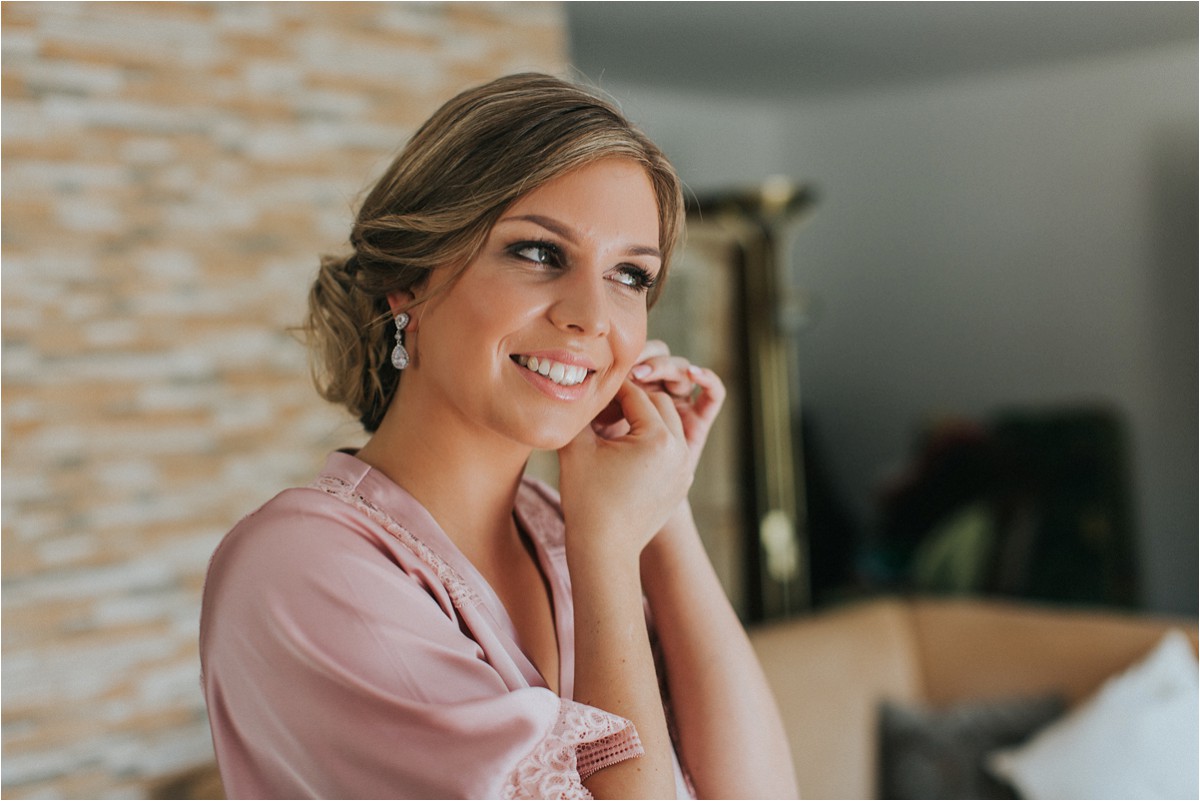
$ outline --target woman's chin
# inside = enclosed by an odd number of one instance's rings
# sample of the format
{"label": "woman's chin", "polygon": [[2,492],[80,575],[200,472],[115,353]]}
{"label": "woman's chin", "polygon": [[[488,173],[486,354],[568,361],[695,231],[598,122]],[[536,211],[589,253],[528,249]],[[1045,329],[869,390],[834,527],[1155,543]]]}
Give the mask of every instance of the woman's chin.
{"label": "woman's chin", "polygon": [[539,432],[537,436],[529,443],[534,450],[551,451],[557,451],[569,444],[578,434],[579,430],[572,433],[558,432]]}
{"label": "woman's chin", "polygon": [[[591,428],[599,433],[596,424],[601,411],[588,410],[590,414],[586,415],[587,422],[580,424],[578,416],[573,420],[548,415],[535,422],[533,428],[521,439],[536,450],[556,451],[566,446],[586,429]],[[620,416],[618,407],[616,416],[617,425],[624,425],[624,420]]]}

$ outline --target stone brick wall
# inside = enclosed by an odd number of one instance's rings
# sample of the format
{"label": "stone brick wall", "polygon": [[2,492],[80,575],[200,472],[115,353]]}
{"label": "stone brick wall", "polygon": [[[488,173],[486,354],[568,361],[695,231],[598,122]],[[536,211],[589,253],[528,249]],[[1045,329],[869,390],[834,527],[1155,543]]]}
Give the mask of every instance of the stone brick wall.
{"label": "stone brick wall", "polygon": [[522,68],[561,72],[565,64],[562,14],[557,4],[393,3],[4,3],[2,12],[3,170],[3,790],[5,797],[144,797],[161,777],[210,759],[211,749],[199,688],[196,647],[198,600],[207,556],[231,523],[285,486],[306,481],[329,449],[361,440],[359,427],[318,399],[308,382],[305,354],[286,329],[299,320],[319,252],[338,251],[348,234],[354,201],[420,121],[455,90]]}

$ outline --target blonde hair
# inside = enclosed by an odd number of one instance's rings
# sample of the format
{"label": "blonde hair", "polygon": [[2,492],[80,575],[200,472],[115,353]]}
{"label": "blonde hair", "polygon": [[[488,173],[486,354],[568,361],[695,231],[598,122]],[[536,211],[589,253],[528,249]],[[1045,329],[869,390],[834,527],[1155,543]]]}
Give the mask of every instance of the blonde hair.
{"label": "blonde hair", "polygon": [[629,158],[644,166],[656,195],[663,269],[647,300],[651,306],[659,294],[672,251],[682,231],[684,210],[680,180],[662,152],[609,102],[583,88],[548,75],[529,73],[507,76],[461,93],[442,106],[416,133],[365,198],[349,236],[353,253],[346,257],[323,256],[318,275],[310,291],[308,316],[303,329],[309,344],[313,379],[322,398],[347,407],[370,433],[376,430],[396,389],[400,373],[389,363],[394,331],[387,295],[421,288],[433,270],[451,270],[448,287],[481,249],[494,223],[513,202],[559,176],[603,158]]}

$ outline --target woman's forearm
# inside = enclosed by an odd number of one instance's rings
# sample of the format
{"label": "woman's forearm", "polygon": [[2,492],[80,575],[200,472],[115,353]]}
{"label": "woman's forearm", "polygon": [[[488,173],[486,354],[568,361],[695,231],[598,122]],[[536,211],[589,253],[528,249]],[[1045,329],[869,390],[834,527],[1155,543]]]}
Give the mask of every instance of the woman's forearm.
{"label": "woman's forearm", "polygon": [[679,735],[681,755],[702,798],[795,798],[797,793],[790,751],[775,702],[746,634],[727,600],[698,535],[689,507],[685,504],[642,554],[642,578],[663,652],[672,709]]}
{"label": "woman's forearm", "polygon": [[575,700],[632,720],[645,750],[644,756],[619,763],[594,774],[584,782],[595,798],[674,798],[675,785],[669,738],[647,630],[636,556],[622,569],[613,569],[611,556],[603,570],[588,564],[585,556],[573,561],[569,552],[575,613]]}

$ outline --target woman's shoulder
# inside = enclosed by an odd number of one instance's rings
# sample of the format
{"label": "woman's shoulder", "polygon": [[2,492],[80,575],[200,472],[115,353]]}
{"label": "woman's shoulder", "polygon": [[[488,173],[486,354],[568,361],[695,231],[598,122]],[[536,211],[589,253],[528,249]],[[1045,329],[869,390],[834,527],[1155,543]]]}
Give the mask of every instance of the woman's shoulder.
{"label": "woman's shoulder", "polygon": [[417,629],[448,620],[457,632],[454,593],[435,569],[389,532],[353,506],[319,488],[302,487],[285,490],[237,523],[219,543],[209,562],[203,591],[202,630],[210,635],[218,620],[260,633],[273,631],[281,619],[289,620],[292,631],[307,631],[320,614],[335,620],[343,613],[358,621],[390,618],[400,609]]}
{"label": "woman's shoulder", "polygon": [[354,548],[355,543],[367,543],[376,550],[393,551],[386,530],[367,513],[361,482],[370,469],[350,455],[336,452],[328,456],[322,469],[308,485],[286,489],[238,521],[219,544],[214,555],[214,562],[247,552],[257,556],[271,556],[299,558],[312,556],[327,558]]}
{"label": "woman's shoulder", "polygon": [[274,568],[284,566],[283,574],[309,563],[318,564],[355,548],[355,543],[366,538],[373,539],[363,519],[347,514],[346,506],[326,493],[312,487],[295,487],[283,491],[236,523],[215,548],[209,567],[210,576],[217,571],[254,569],[258,573],[277,572]]}
{"label": "woman's shoulder", "polygon": [[[422,558],[420,542],[399,522],[392,531],[365,508],[316,484],[286,489],[236,523],[216,547],[209,563],[206,583],[234,581],[258,584],[264,589],[282,590],[327,583],[334,574],[350,580],[364,572],[384,570],[396,580],[421,584],[430,595],[442,596],[444,581],[429,558]],[[401,533],[411,542],[401,540]]]}
{"label": "woman's shoulder", "polygon": [[213,588],[235,585],[257,586],[265,593],[289,596],[324,593],[333,581],[360,584],[382,575],[397,592],[414,591],[433,598],[446,615],[454,616],[453,608],[474,601],[476,595],[447,560],[448,547],[436,523],[416,500],[351,454],[333,452],[311,484],[285,490],[243,518],[224,536],[210,559],[206,580],[206,598]]}
{"label": "woman's shoulder", "polygon": [[287,488],[239,520],[232,528],[226,537],[226,541],[248,538],[268,540],[275,536],[302,537],[315,531],[322,531],[330,527],[339,529],[345,527],[346,522],[341,503],[328,493],[311,486]]}

